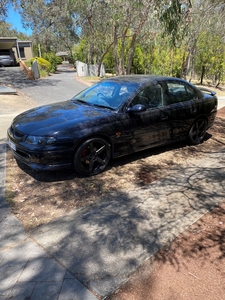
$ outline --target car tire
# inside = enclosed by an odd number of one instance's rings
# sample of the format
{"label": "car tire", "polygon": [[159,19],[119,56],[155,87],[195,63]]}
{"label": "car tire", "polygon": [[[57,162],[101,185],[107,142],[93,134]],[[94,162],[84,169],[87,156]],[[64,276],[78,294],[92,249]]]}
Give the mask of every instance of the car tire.
{"label": "car tire", "polygon": [[97,137],[93,137],[85,140],[82,143],[75,151],[73,159],[73,166],[76,172],[80,174],[80,175],[89,176],[95,175],[102,172],[105,169],[109,162],[111,157],[111,151],[109,143],[104,139],[102,138]]}
{"label": "car tire", "polygon": [[197,145],[203,142],[206,133],[207,125],[207,121],[205,118],[201,117],[196,120],[195,121],[192,125],[189,130],[188,136],[188,140],[190,144],[195,145]]}

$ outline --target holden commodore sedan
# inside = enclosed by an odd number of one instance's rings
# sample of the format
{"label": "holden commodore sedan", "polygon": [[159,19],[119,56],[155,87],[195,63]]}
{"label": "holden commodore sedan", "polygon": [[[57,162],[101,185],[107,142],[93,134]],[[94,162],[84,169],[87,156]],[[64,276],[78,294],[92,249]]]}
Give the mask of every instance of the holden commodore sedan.
{"label": "holden commodore sedan", "polygon": [[79,93],[70,100],[34,108],[19,115],[14,119],[8,131],[8,144],[12,150],[16,159],[26,164],[35,170],[52,170],[71,167],[80,174],[84,176],[94,175],[103,171],[111,159],[146,149],[187,139],[190,144],[196,145],[203,142],[207,129],[212,126],[217,112],[217,98],[214,92],[207,90],[201,90],[186,81],[177,78],[140,75],[114,77],[101,81]]}

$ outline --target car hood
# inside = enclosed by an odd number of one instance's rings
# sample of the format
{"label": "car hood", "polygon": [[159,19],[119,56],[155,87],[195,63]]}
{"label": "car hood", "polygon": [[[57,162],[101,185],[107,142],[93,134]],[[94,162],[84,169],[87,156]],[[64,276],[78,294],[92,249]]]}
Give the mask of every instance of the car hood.
{"label": "car hood", "polygon": [[[78,103],[71,101],[65,101],[63,102],[55,103],[48,105],[38,107],[24,112],[16,117],[13,121],[13,126],[19,131],[26,134],[31,135],[51,135],[56,136],[59,132],[66,131],[66,134],[70,134],[70,130],[71,132],[77,131],[95,126],[101,125],[107,122],[107,117],[107,116],[115,113],[107,108],[101,108],[94,106],[90,106],[82,103]],[[102,118],[105,116],[106,118]]]}

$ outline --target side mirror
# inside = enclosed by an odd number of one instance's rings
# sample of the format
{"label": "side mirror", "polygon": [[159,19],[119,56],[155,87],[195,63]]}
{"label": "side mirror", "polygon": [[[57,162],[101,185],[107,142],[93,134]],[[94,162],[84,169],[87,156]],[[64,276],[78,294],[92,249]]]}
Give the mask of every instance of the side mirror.
{"label": "side mirror", "polygon": [[141,112],[146,111],[146,107],[142,104],[137,104],[132,107],[128,108],[126,112],[131,113],[137,113]]}

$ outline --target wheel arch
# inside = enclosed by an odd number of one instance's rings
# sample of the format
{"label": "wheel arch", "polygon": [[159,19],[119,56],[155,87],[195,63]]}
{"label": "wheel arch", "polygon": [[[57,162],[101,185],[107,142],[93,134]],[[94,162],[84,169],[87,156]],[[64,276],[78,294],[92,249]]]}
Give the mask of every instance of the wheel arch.
{"label": "wheel arch", "polygon": [[[189,144],[192,145],[196,145],[202,142],[204,138],[206,132],[208,128],[208,119],[207,115],[203,114],[201,115],[200,115],[196,118],[194,120],[191,124],[188,131],[187,139]],[[202,131],[203,135],[202,133],[202,138],[198,140],[194,141],[193,137],[195,136],[193,135],[192,134],[192,130],[194,127],[196,123],[199,123],[197,122],[201,120],[204,120],[206,122],[204,130]],[[197,137],[197,134],[196,135]]]}
{"label": "wheel arch", "polygon": [[202,118],[206,120],[207,124],[208,127],[208,116],[204,114],[197,116],[190,125],[189,127],[188,134],[191,128],[198,120]]}
{"label": "wheel arch", "polygon": [[107,166],[112,157],[112,153],[110,140],[104,135],[88,135],[81,139],[74,149],[73,156],[71,164],[75,171],[81,175],[90,176],[98,174],[102,172]]}
{"label": "wheel arch", "polygon": [[77,145],[75,145],[72,157],[73,160],[73,156],[76,151],[84,142],[85,141],[91,138],[101,138],[107,141],[109,144],[111,152],[111,159],[112,157],[114,146],[112,140],[105,134],[90,134],[88,135],[87,135],[81,138],[78,143],[75,144]]}

